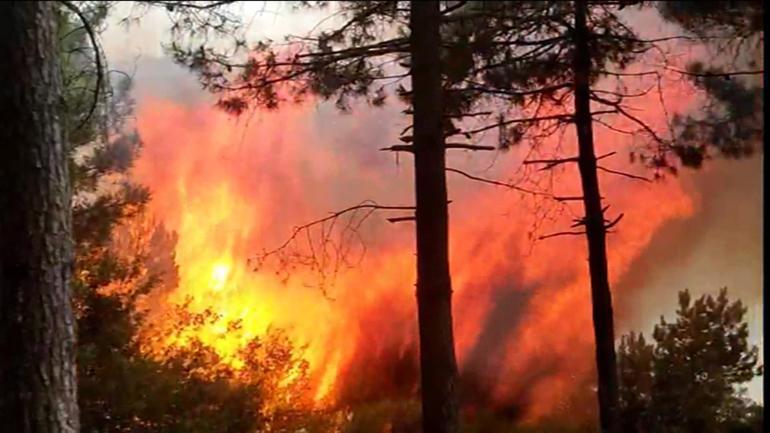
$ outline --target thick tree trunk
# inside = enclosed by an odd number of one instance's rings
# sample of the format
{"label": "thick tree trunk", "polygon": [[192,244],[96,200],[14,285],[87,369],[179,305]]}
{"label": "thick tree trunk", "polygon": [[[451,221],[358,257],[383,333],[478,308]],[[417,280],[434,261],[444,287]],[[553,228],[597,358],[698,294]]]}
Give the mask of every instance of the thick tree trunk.
{"label": "thick tree trunk", "polygon": [[54,2],[12,2],[4,6],[0,19],[0,125],[0,421],[0,430],[17,433],[74,433],[79,430],[76,397],[76,378],[74,358],[74,324],[69,285],[72,258],[70,194],[66,151],[63,143],[58,113],[61,84],[60,80]]}
{"label": "thick tree trunk", "polygon": [[438,1],[412,1],[410,16],[413,107],[416,207],[417,273],[417,295],[419,328],[423,433],[454,433],[458,431],[457,371],[454,346],[451,299],[452,294],[448,255],[448,219],[444,140],[442,126],[442,87],[439,52],[440,42],[439,24],[440,20]]}
{"label": "thick tree trunk", "polygon": [[586,24],[586,3],[582,1],[575,1],[575,53],[574,64],[575,120],[579,153],[579,168],[584,198],[585,220],[588,248],[594,331],[595,337],[599,408],[601,431],[605,433],[620,433],[619,417],[618,377],[614,341],[614,331],[612,301],[608,275],[608,267],[606,251],[606,230],[597,174],[597,164],[594,149],[592,127],[592,117],[590,111],[590,82],[591,56],[589,48],[589,34]]}

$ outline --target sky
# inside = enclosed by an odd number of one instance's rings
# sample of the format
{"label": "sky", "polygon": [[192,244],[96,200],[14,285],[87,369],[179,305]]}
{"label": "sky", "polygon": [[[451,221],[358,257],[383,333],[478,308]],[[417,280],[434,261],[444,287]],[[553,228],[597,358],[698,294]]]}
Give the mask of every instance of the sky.
{"label": "sky", "polygon": [[[752,338],[761,346],[762,314],[762,158],[756,157],[743,161],[715,161],[699,172],[684,170],[675,184],[692,200],[692,211],[682,216],[666,217],[638,255],[629,259],[627,269],[615,284],[613,290],[629,294],[615,298],[618,317],[617,335],[632,330],[649,332],[662,314],[670,318],[676,307],[677,291],[688,287],[694,295],[715,293],[722,287],[728,287],[731,297],[739,298],[749,306],[748,317]],[[147,101],[170,101],[188,107],[211,107],[212,99],[200,89],[194,76],[175,65],[163,52],[160,44],[169,40],[168,23],[163,13],[152,12],[127,28],[118,24],[117,19],[129,12],[130,2],[119,2],[117,10],[103,35],[102,46],[111,68],[133,71],[136,81],[135,95],[141,107]],[[378,173],[385,172],[397,178],[398,187],[374,182],[372,189],[384,196],[399,199],[407,197],[409,178],[404,167],[394,165],[392,157],[375,153],[373,146],[360,146],[375,137],[388,136],[401,125],[397,107],[377,112],[361,106],[355,117],[338,113],[328,107],[315,108],[308,124],[302,126],[302,137],[327,146],[335,157],[352,157],[363,172],[371,168]],[[281,2],[243,2],[239,13],[251,22],[249,36],[255,40],[261,38],[279,39],[287,34],[302,34],[323,19],[324,13],[292,13],[287,5]],[[336,177],[334,171],[341,166],[332,164],[328,167],[314,168],[309,176],[325,179],[329,186],[325,193],[312,198],[319,210],[344,204],[348,196],[365,198],[367,194],[358,183],[354,174],[346,173]],[[648,14],[638,18],[645,32],[658,33],[665,27],[655,17]],[[750,395],[757,400],[763,401],[761,381],[753,381],[749,387]],[[644,199],[661,201],[657,206],[665,206],[669,194],[648,192]],[[482,158],[468,164],[479,167],[492,161]],[[506,305],[517,306],[520,300],[511,299]],[[164,118],[158,117],[151,122],[162,123]],[[464,195],[467,187],[457,186]],[[233,124],[234,129],[243,125]]]}

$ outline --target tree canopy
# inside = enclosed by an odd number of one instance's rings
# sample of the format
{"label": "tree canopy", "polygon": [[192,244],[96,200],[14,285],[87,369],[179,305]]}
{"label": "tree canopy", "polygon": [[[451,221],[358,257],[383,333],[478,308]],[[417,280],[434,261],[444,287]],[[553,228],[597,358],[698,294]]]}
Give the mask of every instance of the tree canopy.
{"label": "tree canopy", "polygon": [[619,350],[619,363],[624,431],[677,433],[682,432],[716,432],[761,431],[762,409],[746,397],[745,384],[763,373],[763,368],[758,362],[758,347],[750,343],[745,315],[747,310],[741,301],[730,301],[727,295],[727,288],[722,288],[717,296],[704,295],[693,301],[688,290],[679,293],[679,305],[674,322],[669,322],[663,316],[652,332],[652,342],[648,342],[641,333],[631,333],[622,337]]}

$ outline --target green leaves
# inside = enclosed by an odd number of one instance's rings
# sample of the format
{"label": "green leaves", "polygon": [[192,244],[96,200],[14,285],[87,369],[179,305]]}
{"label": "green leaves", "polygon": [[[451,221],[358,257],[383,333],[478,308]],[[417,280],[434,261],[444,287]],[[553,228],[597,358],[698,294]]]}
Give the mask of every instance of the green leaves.
{"label": "green leaves", "polygon": [[748,338],[748,326],[744,319],[747,309],[740,301],[730,302],[725,287],[717,296],[705,295],[693,301],[688,290],[680,291],[676,322],[667,322],[663,317],[653,331],[653,344],[647,343],[642,335],[632,333],[622,338],[618,353],[623,415],[628,431],[694,432],[723,432],[726,425],[741,422],[750,415],[752,404],[745,399],[740,385],[763,373],[758,365],[758,347],[750,345]]}

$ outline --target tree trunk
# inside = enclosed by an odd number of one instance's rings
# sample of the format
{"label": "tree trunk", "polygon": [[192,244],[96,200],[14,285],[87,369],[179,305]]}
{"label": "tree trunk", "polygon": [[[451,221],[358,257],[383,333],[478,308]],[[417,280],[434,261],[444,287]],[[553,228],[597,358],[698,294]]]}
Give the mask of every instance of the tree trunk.
{"label": "tree trunk", "polygon": [[587,7],[585,1],[575,1],[575,29],[574,33],[575,51],[574,66],[575,120],[579,153],[578,165],[582,183],[586,233],[588,246],[594,332],[595,336],[598,383],[599,412],[601,431],[605,433],[620,433],[619,414],[618,380],[614,342],[614,331],[612,302],[608,276],[608,268],[606,250],[606,230],[597,174],[597,164],[594,149],[592,127],[592,117],[590,111],[590,82],[591,56],[589,48],[589,34],[586,24]]}
{"label": "tree trunk", "polygon": [[454,433],[458,431],[457,371],[454,346],[451,300],[452,294],[448,255],[448,208],[445,169],[445,151],[442,124],[442,85],[439,54],[440,40],[439,26],[440,20],[439,2],[435,1],[412,1],[410,22],[411,38],[411,73],[413,93],[413,108],[416,208],[417,276],[417,294],[420,348],[423,433]]}
{"label": "tree trunk", "polygon": [[4,7],[0,19],[0,118],[0,282],[0,430],[17,433],[74,433],[79,430],[74,353],[74,322],[69,285],[72,261],[70,192],[67,155],[59,122],[60,83],[54,2],[12,2]]}

